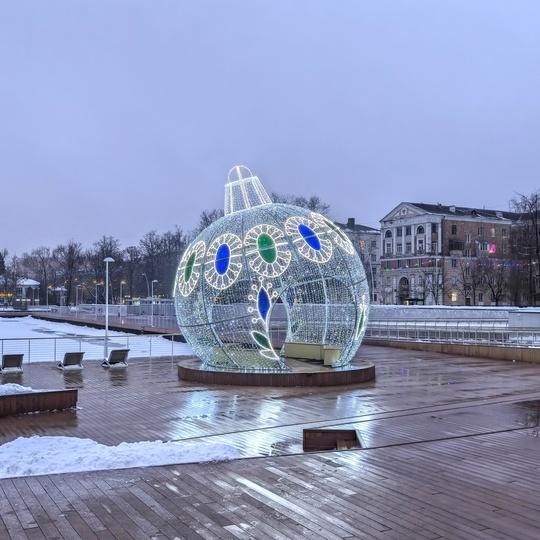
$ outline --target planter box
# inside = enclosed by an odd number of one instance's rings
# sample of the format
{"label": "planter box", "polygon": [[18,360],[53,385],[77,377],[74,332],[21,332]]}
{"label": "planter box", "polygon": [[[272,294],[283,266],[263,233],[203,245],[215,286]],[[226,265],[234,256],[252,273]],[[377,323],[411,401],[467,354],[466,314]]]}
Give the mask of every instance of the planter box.
{"label": "planter box", "polygon": [[0,417],[19,414],[68,409],[76,406],[78,395],[78,389],[71,389],[67,390],[57,390],[38,392],[24,393],[5,395],[0,395]]}
{"label": "planter box", "polygon": [[362,448],[361,438],[357,430],[351,429],[317,429],[309,428],[303,430],[303,451],[316,451],[335,450],[358,449]]}

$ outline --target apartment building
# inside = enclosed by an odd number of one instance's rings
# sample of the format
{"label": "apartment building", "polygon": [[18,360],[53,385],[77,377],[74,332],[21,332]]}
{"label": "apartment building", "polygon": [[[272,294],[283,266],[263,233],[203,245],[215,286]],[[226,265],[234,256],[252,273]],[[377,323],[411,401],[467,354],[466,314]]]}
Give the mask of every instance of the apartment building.
{"label": "apartment building", "polygon": [[516,254],[512,252],[512,241],[519,226],[520,215],[510,212],[433,204],[402,202],[381,220],[380,291],[382,304],[467,305],[500,305],[512,302],[509,297],[519,295],[519,291],[510,291],[509,280],[511,266],[517,267]]}
{"label": "apartment building", "polygon": [[356,223],[354,218],[348,218],[347,223],[334,222],[350,239],[363,262],[370,288],[371,298],[371,303],[380,303],[379,277],[380,269],[380,243],[381,239],[380,230]]}

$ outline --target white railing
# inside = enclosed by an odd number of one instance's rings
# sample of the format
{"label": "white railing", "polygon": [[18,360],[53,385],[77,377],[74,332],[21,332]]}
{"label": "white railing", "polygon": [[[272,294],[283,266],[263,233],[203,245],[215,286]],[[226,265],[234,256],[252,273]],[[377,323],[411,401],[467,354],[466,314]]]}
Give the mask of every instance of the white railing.
{"label": "white railing", "polygon": [[506,321],[486,320],[459,321],[455,320],[409,321],[396,320],[392,321],[388,320],[384,321],[378,320],[368,322],[365,338],[376,340],[416,341],[459,344],[484,345],[489,344],[508,347],[540,347],[540,329],[510,329]]}
{"label": "white railing", "polygon": [[[9,338],[0,340],[0,354],[24,354],[24,362],[60,362],[66,352],[85,352],[84,360],[104,360],[104,350],[105,336],[75,336],[63,337],[26,338]],[[173,357],[191,354],[191,348],[184,343],[173,340],[179,336],[169,335],[145,335],[109,336],[108,341],[108,350],[119,349],[130,349],[129,358],[151,358],[168,356]]]}

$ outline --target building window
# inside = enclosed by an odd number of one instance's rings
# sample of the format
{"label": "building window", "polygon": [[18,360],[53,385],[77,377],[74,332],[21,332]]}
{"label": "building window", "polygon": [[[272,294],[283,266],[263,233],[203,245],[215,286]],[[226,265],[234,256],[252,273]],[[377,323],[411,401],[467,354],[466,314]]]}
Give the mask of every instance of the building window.
{"label": "building window", "polygon": [[392,251],[391,247],[391,243],[386,243],[386,254],[389,255],[390,255]]}
{"label": "building window", "polygon": [[400,243],[396,245],[396,253],[401,254],[402,252],[402,243],[401,245]]}
{"label": "building window", "polygon": [[411,267],[411,259],[407,259],[406,261],[406,265],[408,268]]}
{"label": "building window", "polygon": [[470,258],[471,256],[471,250],[470,248],[466,248],[465,251],[465,256],[466,258]]}
{"label": "building window", "polygon": [[418,226],[417,230],[417,234],[424,234],[425,231],[423,226]]}
{"label": "building window", "polygon": [[376,249],[377,247],[377,242],[376,240],[372,240],[371,243],[371,249]]}
{"label": "building window", "polygon": [[432,242],[431,245],[431,250],[433,253],[437,253],[437,246],[438,246],[437,242]]}
{"label": "building window", "polygon": [[483,236],[483,227],[479,226],[481,227],[478,227],[478,236]]}
{"label": "building window", "polygon": [[387,230],[385,234],[385,238],[391,238],[392,236],[392,232],[389,230]]}
{"label": "building window", "polygon": [[470,243],[471,241],[471,237],[470,233],[466,233],[465,239],[466,243]]}
{"label": "building window", "polygon": [[457,268],[457,259],[452,259],[451,261],[451,265],[453,268]]}
{"label": "building window", "polygon": [[507,252],[507,246],[508,245],[504,244],[502,246],[502,254],[506,254]]}
{"label": "building window", "polygon": [[480,242],[479,245],[481,251],[488,251],[489,249],[489,244],[486,242]]}
{"label": "building window", "polygon": [[403,232],[401,227],[398,227],[396,232],[396,236],[399,237],[403,236],[402,235],[402,231]]}
{"label": "building window", "polygon": [[451,234],[453,235],[457,235],[457,225],[451,225]]}
{"label": "building window", "polygon": [[484,300],[484,294],[481,292],[479,292],[478,295],[478,300],[479,302],[483,302]]}
{"label": "building window", "polygon": [[469,266],[466,266],[464,269],[464,275],[468,277],[470,276],[471,272],[471,270]]}
{"label": "building window", "polygon": [[406,253],[411,253],[412,251],[412,246],[411,242],[407,242],[405,245]]}
{"label": "building window", "polygon": [[507,236],[507,230],[508,229],[505,228],[501,229],[501,234],[502,238],[506,238]]}
{"label": "building window", "polygon": [[492,228],[490,229],[491,237],[495,237],[495,228]]}
{"label": "building window", "polygon": [[411,226],[407,226],[406,229],[406,233],[405,231],[406,236],[410,236],[411,234]]}
{"label": "building window", "polygon": [[423,253],[424,251],[424,240],[420,239],[422,240],[418,240],[418,253]]}
{"label": "building window", "polygon": [[386,261],[386,268],[387,270],[391,269],[390,261]]}
{"label": "building window", "polygon": [[437,224],[431,224],[431,232],[432,234],[436,234],[437,232]]}

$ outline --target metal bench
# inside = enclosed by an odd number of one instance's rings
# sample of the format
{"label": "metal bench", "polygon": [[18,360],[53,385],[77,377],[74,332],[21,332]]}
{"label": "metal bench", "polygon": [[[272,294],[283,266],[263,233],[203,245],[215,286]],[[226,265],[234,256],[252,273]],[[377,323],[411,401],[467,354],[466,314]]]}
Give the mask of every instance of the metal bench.
{"label": "metal bench", "polygon": [[82,362],[84,352],[66,352],[62,361],[56,366],[60,369],[65,370],[79,371],[83,369]]}
{"label": "metal bench", "polygon": [[110,351],[108,359],[107,359],[102,362],[102,366],[106,368],[128,367],[127,359],[130,349],[117,349]]}
{"label": "metal bench", "polygon": [[0,372],[11,372],[20,373],[23,371],[22,366],[24,354],[3,354],[2,357],[2,364],[0,370]]}

